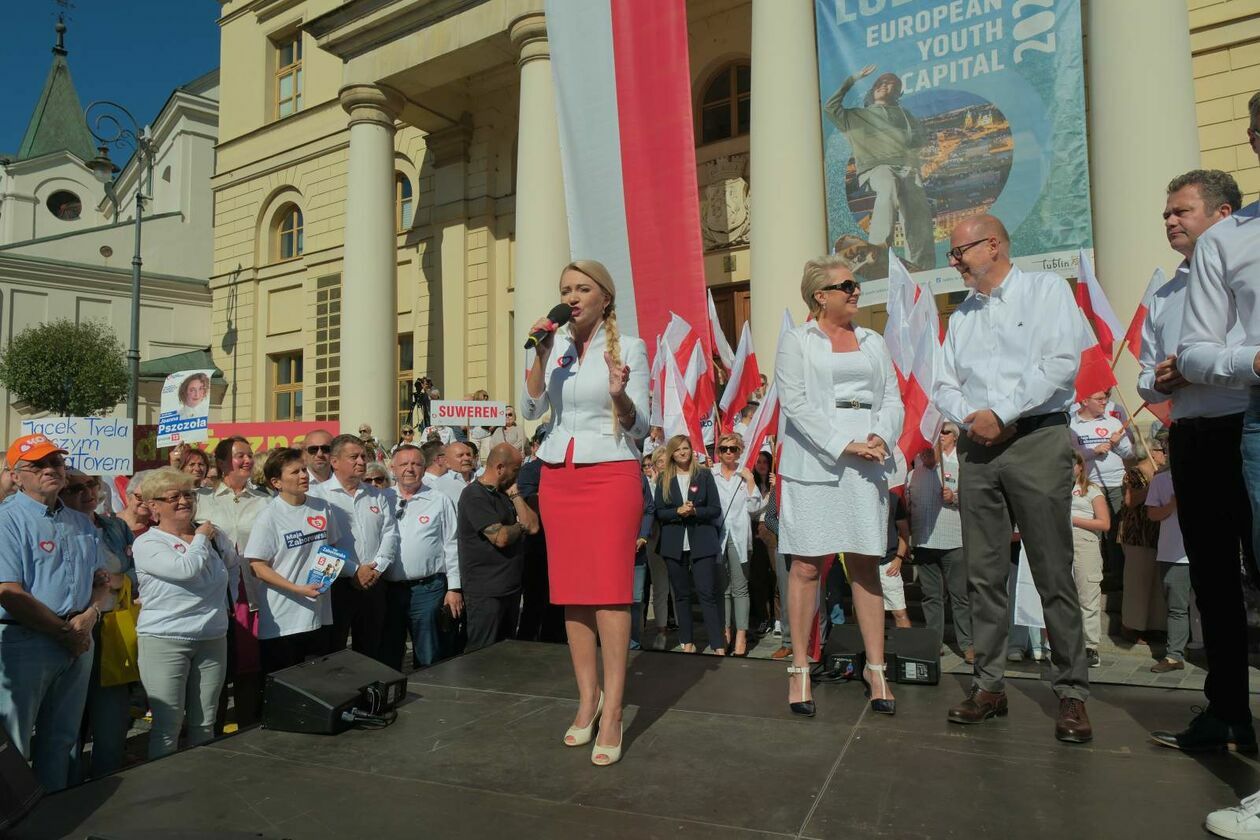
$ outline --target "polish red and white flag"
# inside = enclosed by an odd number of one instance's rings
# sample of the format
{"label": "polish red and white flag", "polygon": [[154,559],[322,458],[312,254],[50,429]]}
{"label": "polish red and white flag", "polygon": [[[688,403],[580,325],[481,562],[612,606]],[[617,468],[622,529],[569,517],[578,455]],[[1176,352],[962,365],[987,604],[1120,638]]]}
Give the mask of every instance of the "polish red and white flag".
{"label": "polish red and white flag", "polygon": [[753,394],[760,386],[760,371],[754,349],[750,324],[746,321],[743,326],[731,368],[729,377],[719,405],[723,429],[730,430],[740,413],[749,402]]}
{"label": "polish red and white flag", "polygon": [[[608,268],[616,284],[618,323],[623,332],[641,337],[653,348],[654,337],[664,334],[673,312],[690,326],[708,323],[695,151],[691,71],[688,49],[687,10],[685,2],[640,2],[636,0],[544,0],[556,104],[571,256],[599,260]],[[708,328],[696,333],[708,356],[713,350]],[[678,368],[685,369],[692,350],[670,341],[673,351],[685,353]]]}
{"label": "polish red and white flag", "polygon": [[715,352],[722,365],[728,374],[732,371],[735,356],[728,342],[717,315],[716,309],[711,290],[707,290],[708,310],[711,341]]}
{"label": "polish red and white flag", "polygon": [[1124,336],[1124,342],[1134,358],[1140,360],[1142,349],[1142,329],[1149,310],[1151,300],[1156,292],[1168,282],[1162,268],[1157,267],[1154,271],[1137,309],[1132,318]]}
{"label": "polish red and white flag", "polygon": [[901,451],[905,464],[913,464],[916,455],[935,444],[943,418],[929,399],[938,373],[940,350],[940,319],[932,293],[915,283],[898,258],[889,252],[888,317],[884,335],[897,377],[905,414],[900,439],[888,443]]}
{"label": "polish red and white flag", "polygon": [[1081,360],[1075,383],[1077,400],[1083,400],[1090,395],[1113,388],[1117,383],[1111,364],[1115,342],[1122,333],[1119,322],[1096,277],[1087,254],[1083,248],[1080,252],[1080,273],[1075,290],[1075,296],[1083,321],[1080,337]]}
{"label": "polish red and white flag", "polygon": [[662,347],[664,358],[664,382],[662,407],[664,436],[668,439],[680,434],[688,436],[697,455],[703,459],[704,455],[703,433],[700,422],[700,417],[693,399],[687,388],[684,376],[680,370],[674,354],[666,344]]}
{"label": "polish red and white flag", "polygon": [[[777,383],[772,381],[757,409],[750,419],[744,441],[744,459],[743,466],[752,469],[761,450],[768,436],[774,435],[781,439],[783,434],[783,422],[777,390]],[[789,311],[785,308],[779,338],[781,342],[784,334],[795,326]],[[773,459],[777,469],[778,458]]]}

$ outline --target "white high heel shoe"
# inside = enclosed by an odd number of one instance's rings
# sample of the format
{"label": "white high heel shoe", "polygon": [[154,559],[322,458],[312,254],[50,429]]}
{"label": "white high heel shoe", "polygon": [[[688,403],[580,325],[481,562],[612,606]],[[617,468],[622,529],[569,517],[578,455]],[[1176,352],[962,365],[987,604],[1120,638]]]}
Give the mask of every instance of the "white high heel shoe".
{"label": "white high heel shoe", "polygon": [[602,712],[604,704],[604,696],[601,690],[595,713],[587,726],[583,727],[570,726],[567,730],[564,739],[565,746],[583,746],[591,742],[594,730]]}
{"label": "white high heel shoe", "polygon": [[592,752],[592,763],[598,766],[608,766],[616,763],[620,760],[622,752],[622,745],[624,738],[624,722],[619,724],[619,743],[615,746],[600,745],[596,740]]}

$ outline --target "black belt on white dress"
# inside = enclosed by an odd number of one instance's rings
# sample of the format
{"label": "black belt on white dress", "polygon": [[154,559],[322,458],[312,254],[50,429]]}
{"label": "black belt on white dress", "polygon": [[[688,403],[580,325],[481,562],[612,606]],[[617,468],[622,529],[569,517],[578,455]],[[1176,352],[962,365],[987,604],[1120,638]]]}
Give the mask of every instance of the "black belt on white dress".
{"label": "black belt on white dress", "polygon": [[868,410],[872,409],[872,404],[861,402],[855,399],[844,399],[836,398],[834,407],[842,409],[851,409],[855,410],[864,409]]}

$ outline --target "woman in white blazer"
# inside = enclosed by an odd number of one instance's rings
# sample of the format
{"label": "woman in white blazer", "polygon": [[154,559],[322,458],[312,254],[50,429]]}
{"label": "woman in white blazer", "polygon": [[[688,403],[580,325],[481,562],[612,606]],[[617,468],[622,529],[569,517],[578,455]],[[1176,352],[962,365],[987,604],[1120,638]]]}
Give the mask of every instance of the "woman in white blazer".
{"label": "woman in white blazer", "polygon": [[[782,482],[779,551],[792,555],[788,595],[791,627],[807,628],[815,621],[820,568],[834,554],[843,552],[871,679],[863,673],[874,712],[893,714],[896,706],[886,681],[883,644],[884,610],[877,565],[886,551],[888,512],[888,480],[893,468],[892,448],[900,436],[904,415],[895,373],[884,340],[878,333],[853,324],[861,292],[845,260],[834,256],[806,262],[800,291],[814,319],[784,334],[777,351],[776,377],[785,425],[779,471]],[[789,703],[793,712],[811,717],[816,711],[810,694],[807,644],[797,642],[793,649]]]}
{"label": "woman in white blazer", "polygon": [[[565,605],[566,627],[580,700],[577,716],[563,739],[568,747],[590,743],[595,725],[601,730],[592,750],[592,763],[603,766],[620,760],[622,707],[630,634],[635,552],[643,511],[639,440],[648,434],[648,360],[645,342],[618,331],[615,306],[616,286],[606,268],[596,261],[578,260],[565,267],[560,278],[560,298],[571,310],[571,320],[559,329],[543,318],[530,329],[548,331],[529,364],[520,407],[525,418],[538,419],[550,408],[550,430],[536,454],[543,463],[538,503],[546,537],[551,603]],[[597,636],[602,648],[604,685],[600,691],[596,645]]]}

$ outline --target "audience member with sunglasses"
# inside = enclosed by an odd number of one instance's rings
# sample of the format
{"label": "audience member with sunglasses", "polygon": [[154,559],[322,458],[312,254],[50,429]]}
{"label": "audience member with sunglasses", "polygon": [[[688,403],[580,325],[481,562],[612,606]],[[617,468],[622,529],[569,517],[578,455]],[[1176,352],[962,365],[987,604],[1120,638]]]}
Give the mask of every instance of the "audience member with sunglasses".
{"label": "audience member with sunglasses", "polygon": [[304,459],[308,472],[310,487],[326,481],[332,476],[331,455],[332,449],[331,444],[333,437],[329,432],[321,429],[308,433],[303,442]]}
{"label": "audience member with sunglasses", "polygon": [[[722,555],[719,565],[726,564],[724,625],[725,641],[733,656],[746,656],[748,649],[748,632],[751,601],[749,593],[749,562],[752,544],[751,518],[761,512],[765,503],[749,469],[739,464],[743,449],[742,437],[729,432],[718,437],[716,448],[718,463],[712,470],[723,512],[720,522]],[[731,647],[730,628],[733,619],[735,638]]]}

